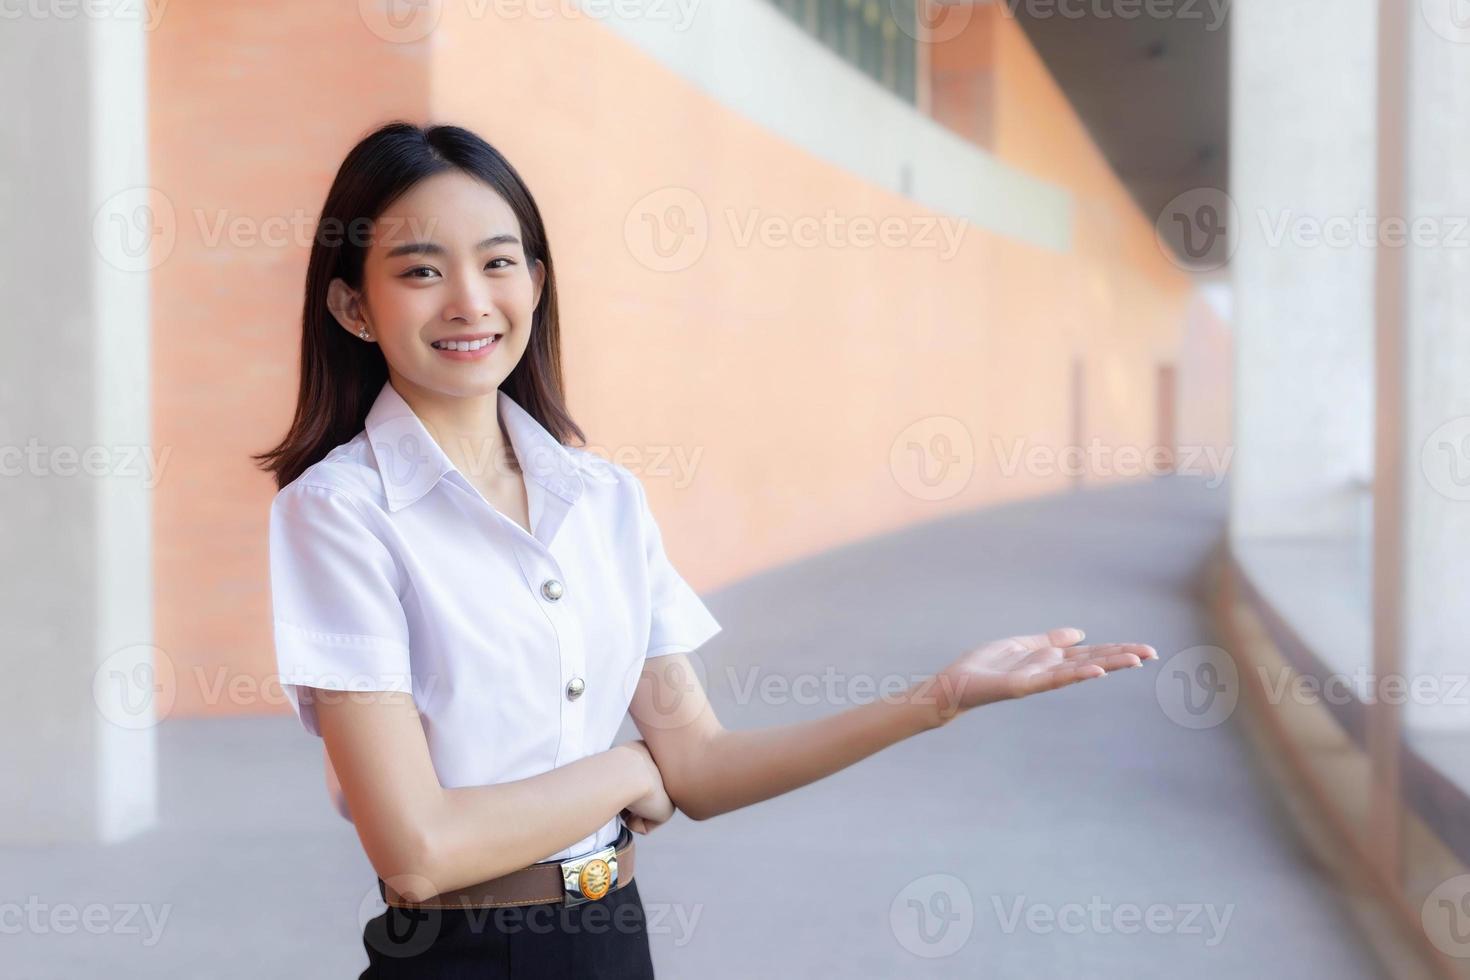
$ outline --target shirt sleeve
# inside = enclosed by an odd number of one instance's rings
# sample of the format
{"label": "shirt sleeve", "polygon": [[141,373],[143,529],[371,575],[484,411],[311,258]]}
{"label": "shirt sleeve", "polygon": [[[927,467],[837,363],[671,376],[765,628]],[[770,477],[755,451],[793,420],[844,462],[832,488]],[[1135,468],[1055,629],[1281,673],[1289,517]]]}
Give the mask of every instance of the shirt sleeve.
{"label": "shirt sleeve", "polygon": [[271,505],[269,539],[271,602],[277,667],[282,688],[307,732],[320,736],[312,693],[314,689],[412,692],[408,627],[400,597],[399,574],[393,555],[371,528],[357,504],[344,492],[320,486],[292,484],[281,490]]}
{"label": "shirt sleeve", "polygon": [[646,554],[651,611],[651,621],[646,658],[695,650],[721,631],[722,627],[695,592],[679,574],[664,551],[660,529],[651,511],[641,480],[634,475],[633,482],[637,490],[643,541]]}

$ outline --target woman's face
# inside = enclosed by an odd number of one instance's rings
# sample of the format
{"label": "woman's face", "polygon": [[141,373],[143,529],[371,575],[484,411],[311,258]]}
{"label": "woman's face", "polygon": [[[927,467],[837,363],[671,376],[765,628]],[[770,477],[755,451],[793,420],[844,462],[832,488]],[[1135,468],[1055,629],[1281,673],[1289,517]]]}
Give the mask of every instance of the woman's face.
{"label": "woman's face", "polygon": [[[379,343],[388,364],[391,379],[430,392],[459,397],[491,394],[511,372],[526,350],[546,271],[540,262],[528,268],[517,219],[507,202],[491,187],[455,169],[421,180],[374,221],[371,244],[365,259],[362,293],[356,294],[339,278],[330,285],[328,306],[357,343]],[[440,350],[433,344],[451,339],[469,341],[471,350]],[[366,341],[357,334],[364,326],[370,335]]]}

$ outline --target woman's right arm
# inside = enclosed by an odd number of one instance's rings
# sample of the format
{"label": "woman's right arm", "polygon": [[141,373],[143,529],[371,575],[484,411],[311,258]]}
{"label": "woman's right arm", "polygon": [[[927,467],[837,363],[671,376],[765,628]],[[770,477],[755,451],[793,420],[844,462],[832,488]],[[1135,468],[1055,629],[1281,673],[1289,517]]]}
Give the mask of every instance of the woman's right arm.
{"label": "woman's right arm", "polygon": [[625,808],[660,810],[667,798],[656,766],[642,743],[626,743],[536,776],[498,784],[446,789],[439,784],[415,702],[404,692],[350,692],[313,689],[319,727],[362,845],[376,873],[412,902],[521,869],[588,836]]}

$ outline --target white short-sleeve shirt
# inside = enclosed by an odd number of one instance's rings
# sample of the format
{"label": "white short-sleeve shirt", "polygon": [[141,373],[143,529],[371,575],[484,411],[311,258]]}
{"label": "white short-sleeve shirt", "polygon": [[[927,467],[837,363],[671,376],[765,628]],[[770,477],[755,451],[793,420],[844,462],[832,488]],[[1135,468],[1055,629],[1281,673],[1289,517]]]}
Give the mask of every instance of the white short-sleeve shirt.
{"label": "white short-sleeve shirt", "polygon": [[[440,784],[448,788],[499,783],[533,776],[609,749],[624,718],[645,658],[699,648],[722,627],[669,562],[640,479],[626,468],[578,447],[564,446],[502,389],[498,408],[525,476],[532,533],[496,510],[457,469],[390,382],[383,384],[357,437],[335,448],[277,493],[270,510],[270,581],[276,660],[282,686],[305,729],[319,736],[311,689],[406,691],[415,699]],[[562,860],[615,841],[622,823],[616,815],[593,835],[541,860]],[[339,792],[334,804],[351,820]]]}

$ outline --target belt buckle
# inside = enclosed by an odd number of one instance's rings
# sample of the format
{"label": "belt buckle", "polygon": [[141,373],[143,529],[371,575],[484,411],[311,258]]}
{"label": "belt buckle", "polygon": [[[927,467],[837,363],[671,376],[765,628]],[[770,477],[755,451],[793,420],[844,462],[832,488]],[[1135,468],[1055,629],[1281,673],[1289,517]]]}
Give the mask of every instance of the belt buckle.
{"label": "belt buckle", "polygon": [[570,907],[601,899],[616,885],[618,878],[618,863],[615,843],[604,847],[585,855],[560,862],[564,888],[564,904]]}

